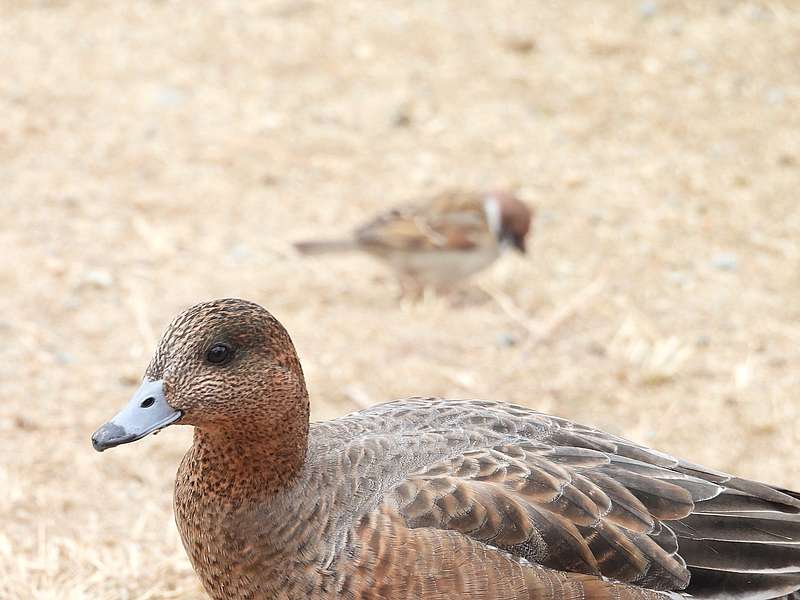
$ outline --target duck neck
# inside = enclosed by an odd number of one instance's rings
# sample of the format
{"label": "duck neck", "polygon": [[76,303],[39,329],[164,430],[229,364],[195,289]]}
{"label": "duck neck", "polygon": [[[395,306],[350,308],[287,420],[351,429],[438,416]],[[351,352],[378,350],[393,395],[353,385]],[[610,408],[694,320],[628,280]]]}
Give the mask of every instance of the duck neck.
{"label": "duck neck", "polygon": [[219,490],[219,494],[245,502],[249,499],[262,500],[287,488],[302,472],[307,450],[309,425],[309,404],[305,386],[301,385],[297,391],[288,397],[267,400],[265,414],[245,417],[225,426],[195,429],[192,453],[192,458],[203,482],[204,490]]}

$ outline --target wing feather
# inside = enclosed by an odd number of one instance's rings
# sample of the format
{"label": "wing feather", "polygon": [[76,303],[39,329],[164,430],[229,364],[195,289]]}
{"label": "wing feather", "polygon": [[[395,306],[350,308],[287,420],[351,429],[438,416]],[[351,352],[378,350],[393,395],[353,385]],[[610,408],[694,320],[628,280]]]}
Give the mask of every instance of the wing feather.
{"label": "wing feather", "polygon": [[[704,600],[780,600],[800,591],[800,494],[738,478],[657,452],[612,435],[515,406],[485,402],[441,403],[415,399],[418,435],[440,436],[449,453],[403,475],[396,485],[384,491],[376,511],[392,519],[393,526],[428,535],[461,539],[551,573],[571,573],[575,578],[557,588],[562,595],[533,595],[537,598],[572,598],[566,590],[580,580],[576,593],[594,589],[639,590],[655,598],[678,597],[679,591]],[[434,402],[434,407],[427,413],[425,402]]]}

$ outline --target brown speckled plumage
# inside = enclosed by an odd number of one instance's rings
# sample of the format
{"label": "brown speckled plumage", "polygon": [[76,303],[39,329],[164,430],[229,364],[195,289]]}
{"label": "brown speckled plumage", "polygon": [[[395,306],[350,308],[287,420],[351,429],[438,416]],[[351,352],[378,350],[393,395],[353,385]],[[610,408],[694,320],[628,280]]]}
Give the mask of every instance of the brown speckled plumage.
{"label": "brown speckled plumage", "polygon": [[[602,432],[518,406],[486,401],[447,401],[424,397],[397,401],[308,427],[308,398],[298,360],[285,329],[260,306],[239,300],[222,300],[198,305],[177,318],[167,331],[146,374],[152,379],[164,379],[168,403],[185,414],[181,422],[195,426],[194,443],[178,470],[175,493],[175,515],[186,550],[210,597],[220,600],[339,598],[353,600],[523,600],[652,600],[683,597],[762,600],[783,598],[800,588],[800,501],[795,494],[693,465]],[[235,349],[234,361],[220,368],[202,360],[208,345],[222,340]]]}

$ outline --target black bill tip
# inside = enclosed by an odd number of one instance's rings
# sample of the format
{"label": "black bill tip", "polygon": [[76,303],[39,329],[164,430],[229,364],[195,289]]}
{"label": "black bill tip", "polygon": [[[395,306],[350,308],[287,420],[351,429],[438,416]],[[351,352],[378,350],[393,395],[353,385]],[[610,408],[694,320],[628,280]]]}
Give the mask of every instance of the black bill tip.
{"label": "black bill tip", "polygon": [[136,436],[127,432],[124,428],[111,422],[109,422],[100,427],[92,436],[91,440],[93,448],[98,452],[102,452],[107,449],[133,441]]}
{"label": "black bill tip", "polygon": [[100,452],[113,447],[138,440],[167,426],[178,421],[182,416],[183,412],[168,405],[164,391],[163,381],[145,379],[122,410],[109,421],[98,429],[92,436],[92,444],[95,450]]}

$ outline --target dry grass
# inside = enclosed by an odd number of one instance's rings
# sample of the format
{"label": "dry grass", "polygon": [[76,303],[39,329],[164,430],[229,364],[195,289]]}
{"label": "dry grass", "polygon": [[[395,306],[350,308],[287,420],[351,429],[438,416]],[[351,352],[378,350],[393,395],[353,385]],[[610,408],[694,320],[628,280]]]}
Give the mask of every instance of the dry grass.
{"label": "dry grass", "polygon": [[[370,403],[416,393],[506,399],[590,423],[711,466],[788,486],[800,486],[798,446],[800,335],[800,18],[794,2],[536,2],[530,1],[292,2],[77,2],[57,1],[0,3],[0,176],[1,186],[0,349],[0,597],[14,599],[194,598],[202,596],[172,524],[170,486],[190,432],[181,428],[101,456],[90,450],[89,433],[125,401],[142,372],[159,331],[176,312],[200,299],[243,296],[267,305],[291,330],[305,365],[317,418],[331,417]],[[512,256],[473,282],[488,298],[453,312],[440,297],[398,307],[390,275],[365,257],[302,261],[289,250],[292,239],[345,230],[376,210],[454,184],[473,186],[515,185],[540,208],[533,253],[525,260]]]}

